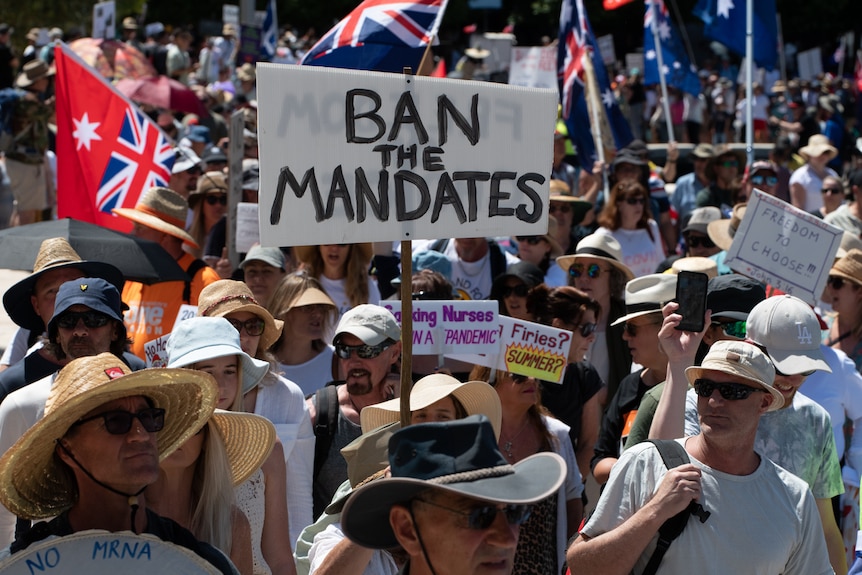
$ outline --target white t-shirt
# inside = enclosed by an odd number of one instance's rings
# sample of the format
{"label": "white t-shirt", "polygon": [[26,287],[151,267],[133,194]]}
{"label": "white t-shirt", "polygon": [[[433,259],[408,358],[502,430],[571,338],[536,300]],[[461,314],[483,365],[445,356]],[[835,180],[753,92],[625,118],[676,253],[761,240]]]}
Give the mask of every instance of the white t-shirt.
{"label": "white t-shirt", "polygon": [[618,240],[622,247],[623,263],[630,268],[636,277],[647,275],[655,273],[657,268],[666,258],[661,237],[656,222],[650,218],[648,223],[649,229],[652,234],[652,240],[646,229],[642,228],[631,230],[622,229],[612,230],[602,227],[596,230],[597,234],[609,235]]}
{"label": "white t-shirt", "polygon": [[[741,573],[753,575],[816,575],[833,573],[827,552],[815,500],[803,481],[761,456],[760,464],[752,474],[744,476],[731,475],[712,469],[689,455],[692,463],[702,470],[700,503],[710,514],[705,524],[691,517],[682,533],[669,548],[661,563],[661,572],[718,575]],[[593,538],[612,530],[628,519],[652,497],[667,470],[655,446],[645,441],[626,450],[614,466],[594,513],[581,532]],[[636,563],[633,573],[642,574],[659,537],[657,532]]]}
{"label": "white t-shirt", "polygon": [[[485,256],[474,262],[465,262],[458,257],[454,241],[450,239],[443,252],[452,264],[452,284],[460,298],[466,300],[480,300],[489,298],[493,281],[490,259],[490,249]],[[501,249],[505,257],[507,268],[520,260],[515,256],[506,251]]]}
{"label": "white t-shirt", "polygon": [[18,327],[9,342],[0,359],[0,365],[4,365],[9,366],[13,365],[25,357],[27,353],[27,344],[30,334],[30,330],[22,327]]}
{"label": "white t-shirt", "polygon": [[[327,295],[332,299],[336,306],[338,311],[338,316],[333,324],[336,325],[343,314],[350,310],[353,306],[345,291],[345,279],[332,280],[321,275],[318,279]],[[368,281],[368,301],[362,303],[378,304],[381,298],[380,293],[375,280],[369,276]],[[324,339],[329,342],[331,337]]]}
{"label": "white t-shirt", "polygon": [[[794,184],[799,184],[806,190],[806,201],[804,211],[811,212],[821,209],[823,203],[820,191],[823,185],[823,178],[820,178],[808,164],[806,164],[793,171],[789,181],[790,187]],[[838,178],[837,174],[833,169],[826,167],[826,175]]]}
{"label": "white t-shirt", "polygon": [[288,379],[296,383],[302,391],[303,395],[306,397],[320,389],[328,382],[333,380],[332,373],[332,360],[334,353],[334,347],[328,344],[319,354],[307,362],[296,365],[278,364],[278,370]]}

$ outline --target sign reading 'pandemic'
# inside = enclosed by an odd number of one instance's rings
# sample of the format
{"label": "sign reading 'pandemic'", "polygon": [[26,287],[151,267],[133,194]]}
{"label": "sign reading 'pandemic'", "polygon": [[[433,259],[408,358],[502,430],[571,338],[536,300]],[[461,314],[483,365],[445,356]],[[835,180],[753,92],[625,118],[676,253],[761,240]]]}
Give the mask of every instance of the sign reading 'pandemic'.
{"label": "sign reading 'pandemic'", "polygon": [[258,69],[258,125],[261,171],[260,208],[261,242],[265,245],[298,245],[545,233],[547,228],[548,188],[557,100],[557,92],[486,83],[321,68],[259,64]]}

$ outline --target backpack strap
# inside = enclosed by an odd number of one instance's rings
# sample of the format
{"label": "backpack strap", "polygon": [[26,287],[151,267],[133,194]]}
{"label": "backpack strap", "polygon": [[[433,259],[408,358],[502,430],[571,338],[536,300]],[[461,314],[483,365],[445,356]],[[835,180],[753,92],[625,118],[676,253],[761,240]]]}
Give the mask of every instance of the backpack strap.
{"label": "backpack strap", "polygon": [[[677,514],[665,521],[659,529],[659,538],[655,549],[642,575],[655,575],[664,556],[671,544],[684,530],[691,515],[697,515],[702,523],[706,521],[710,513],[703,508],[693,499],[686,508]],[[683,445],[674,440],[664,440],[652,439],[648,441],[654,444],[662,458],[664,464],[668,470],[689,463],[690,459]]]}
{"label": "backpack strap", "polygon": [[190,278],[184,282],[183,301],[185,303],[191,303],[191,284],[194,278],[199,271],[207,267],[207,263],[200,259],[194,259],[185,271]]}
{"label": "backpack strap", "polygon": [[313,469],[313,479],[317,478],[324,463],[328,456],[336,430],[339,409],[336,382],[332,381],[328,383],[313,396],[313,401],[315,409],[315,417],[314,434],[316,439]]}

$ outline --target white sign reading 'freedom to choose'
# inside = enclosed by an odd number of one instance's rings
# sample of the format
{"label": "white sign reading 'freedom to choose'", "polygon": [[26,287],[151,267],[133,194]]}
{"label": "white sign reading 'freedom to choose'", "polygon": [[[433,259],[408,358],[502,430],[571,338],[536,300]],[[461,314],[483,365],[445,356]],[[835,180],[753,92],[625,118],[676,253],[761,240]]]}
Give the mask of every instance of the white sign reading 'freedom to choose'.
{"label": "white sign reading 'freedom to choose'", "polygon": [[556,91],[466,81],[310,67],[258,64],[258,116],[261,175],[260,204],[261,241],[263,245],[300,245],[545,233],[547,229],[548,190],[557,102]]}

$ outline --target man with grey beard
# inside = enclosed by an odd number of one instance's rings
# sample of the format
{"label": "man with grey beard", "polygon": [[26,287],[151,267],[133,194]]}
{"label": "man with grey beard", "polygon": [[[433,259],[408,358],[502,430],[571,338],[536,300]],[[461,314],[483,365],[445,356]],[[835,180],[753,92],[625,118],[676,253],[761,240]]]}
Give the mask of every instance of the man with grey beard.
{"label": "man with grey beard", "polygon": [[401,349],[401,331],[395,317],[386,309],[376,305],[364,304],[355,307],[343,315],[337,327],[333,342],[341,376],[345,380],[332,382],[307,399],[307,403],[316,438],[313,487],[314,517],[319,517],[340,485],[347,479],[347,464],[339,450],[361,435],[360,412],[365,407],[394,398],[394,387],[389,381],[393,367],[399,360]]}

